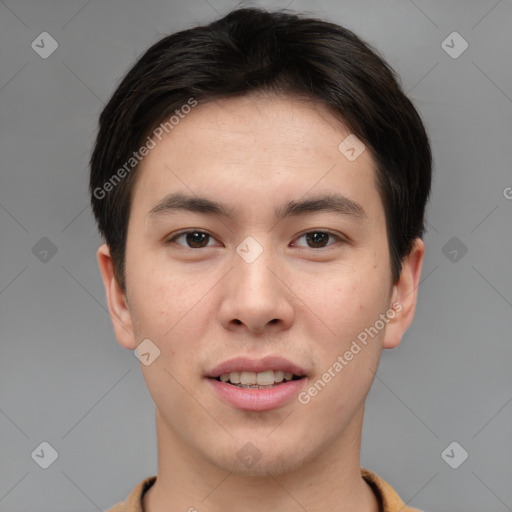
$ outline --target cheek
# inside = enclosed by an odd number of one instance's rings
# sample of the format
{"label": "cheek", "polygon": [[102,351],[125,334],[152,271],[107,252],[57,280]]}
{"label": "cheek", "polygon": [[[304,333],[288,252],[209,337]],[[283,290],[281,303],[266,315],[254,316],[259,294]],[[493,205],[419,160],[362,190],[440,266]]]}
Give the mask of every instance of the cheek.
{"label": "cheek", "polygon": [[183,393],[183,385],[190,380],[193,371],[206,323],[201,321],[201,315],[207,303],[200,300],[202,287],[183,277],[166,275],[157,269],[147,269],[132,277],[138,288],[133,290],[135,298],[133,312],[137,322],[137,334],[140,340],[148,338],[159,348],[160,354],[150,366],[140,365],[149,391],[155,403],[164,410],[168,408],[172,410],[191,406],[188,395]]}
{"label": "cheek", "polygon": [[318,357],[314,379],[311,384],[316,389],[311,389],[311,393],[319,396],[311,400],[311,411],[317,410],[318,415],[327,414],[337,418],[346,418],[362,404],[371,386],[381,353],[381,339],[386,329],[374,331],[374,326],[381,316],[388,308],[386,300],[388,289],[384,277],[368,273],[353,277],[349,283],[337,283],[330,287],[330,296],[322,298],[320,315],[332,332],[319,343],[315,351]]}
{"label": "cheek", "polygon": [[[144,318],[148,318],[152,317],[153,320],[165,319],[166,315],[173,314],[183,303],[183,295],[187,293],[187,283],[179,276],[172,272],[162,263],[151,263],[145,258],[139,257],[140,264],[132,266],[132,271],[130,276],[134,294],[138,305],[138,309],[142,312]],[[167,319],[170,322],[172,318]]]}
{"label": "cheek", "polygon": [[[135,321],[136,333],[139,338],[149,338],[157,345],[165,357],[175,361],[174,356],[178,351],[181,355],[189,349],[193,348],[194,340],[198,338],[195,331],[201,326],[199,313],[203,302],[198,303],[202,287],[188,279],[162,271],[162,267],[150,267],[142,265],[131,274],[131,306],[132,317]],[[196,314],[191,316],[195,310]]]}
{"label": "cheek", "polygon": [[390,287],[388,283],[389,273],[380,265],[372,263],[350,272],[333,279],[323,288],[322,293],[317,295],[316,307],[322,318],[324,314],[329,325],[333,326],[332,330],[345,340],[349,337],[357,335],[360,330],[373,324],[380,314],[387,309],[387,299],[389,295]]}
{"label": "cheek", "polygon": [[160,350],[160,356],[157,361],[182,382],[189,381],[197,372],[198,359],[205,350],[205,340],[211,338],[212,324],[218,306],[212,289],[219,278],[215,275],[196,272],[192,273],[165,272],[156,268],[147,271],[138,277],[139,281],[136,300],[136,314],[140,327],[139,337],[152,339]]}

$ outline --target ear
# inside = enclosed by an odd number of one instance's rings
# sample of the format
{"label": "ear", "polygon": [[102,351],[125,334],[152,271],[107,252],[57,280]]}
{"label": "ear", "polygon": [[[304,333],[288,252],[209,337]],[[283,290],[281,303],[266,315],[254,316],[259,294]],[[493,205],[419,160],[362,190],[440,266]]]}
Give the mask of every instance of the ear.
{"label": "ear", "polygon": [[399,345],[404,334],[411,324],[414,317],[421,271],[424,258],[425,248],[424,242],[420,238],[416,238],[414,242],[412,250],[403,262],[401,273],[398,281],[394,286],[390,306],[395,312],[394,318],[388,314],[389,321],[387,325],[383,341],[383,348],[388,349],[396,348]]}
{"label": "ear", "polygon": [[124,348],[134,350],[137,346],[134,333],[132,319],[127,303],[126,295],[119,285],[115,277],[113,262],[108,245],[104,244],[99,247],[97,254],[98,263],[102,277],[106,293],[110,317],[112,322],[115,334],[118,341]]}

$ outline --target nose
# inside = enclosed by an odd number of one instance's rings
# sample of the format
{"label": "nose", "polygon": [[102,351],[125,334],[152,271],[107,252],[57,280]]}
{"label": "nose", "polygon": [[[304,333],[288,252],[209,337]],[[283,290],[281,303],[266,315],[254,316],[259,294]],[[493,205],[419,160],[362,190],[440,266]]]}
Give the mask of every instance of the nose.
{"label": "nose", "polygon": [[288,329],[292,325],[295,312],[293,304],[294,296],[287,283],[288,279],[282,265],[279,265],[272,251],[264,248],[262,252],[254,261],[246,260],[237,254],[234,255],[233,264],[234,268],[227,274],[223,284],[223,299],[220,310],[220,319],[222,324],[226,329],[234,331],[244,329],[254,334],[270,333]]}

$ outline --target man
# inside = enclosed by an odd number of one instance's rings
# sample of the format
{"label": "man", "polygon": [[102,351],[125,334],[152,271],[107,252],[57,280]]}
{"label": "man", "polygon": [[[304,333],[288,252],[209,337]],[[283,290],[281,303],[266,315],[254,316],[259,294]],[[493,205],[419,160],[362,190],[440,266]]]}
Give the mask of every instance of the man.
{"label": "man", "polygon": [[424,253],[424,213],[431,182],[431,153],[428,138],[417,111],[403,93],[391,69],[367,44],[341,26],[292,14],[240,8],[211,24],[172,34],[153,45],[126,75],[101,115],[99,132],[91,161],[90,187],[93,210],[106,243],[98,249],[98,259],[116,337],[123,347],[137,352],[148,389],[155,403],[158,446],[158,473],[137,484],[125,502],[110,510],[151,512],[251,510],[369,512],[412,511],[386,482],[359,464],[365,398],[373,381],[382,349],[396,348],[413,318]]}

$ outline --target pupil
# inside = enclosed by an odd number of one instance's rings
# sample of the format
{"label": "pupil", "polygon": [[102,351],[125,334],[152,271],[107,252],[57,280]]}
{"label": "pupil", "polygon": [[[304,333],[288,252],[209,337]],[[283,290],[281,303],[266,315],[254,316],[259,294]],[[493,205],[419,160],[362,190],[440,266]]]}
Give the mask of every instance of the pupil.
{"label": "pupil", "polygon": [[201,245],[201,242],[205,242],[204,241],[208,235],[206,233],[194,232],[192,233],[187,234],[187,241],[190,245],[194,246],[194,244],[198,244]]}
{"label": "pupil", "polygon": [[309,233],[307,236],[308,242],[312,242],[314,244],[320,244],[322,243],[322,239],[325,239],[328,235],[325,233],[313,232],[315,233]]}

